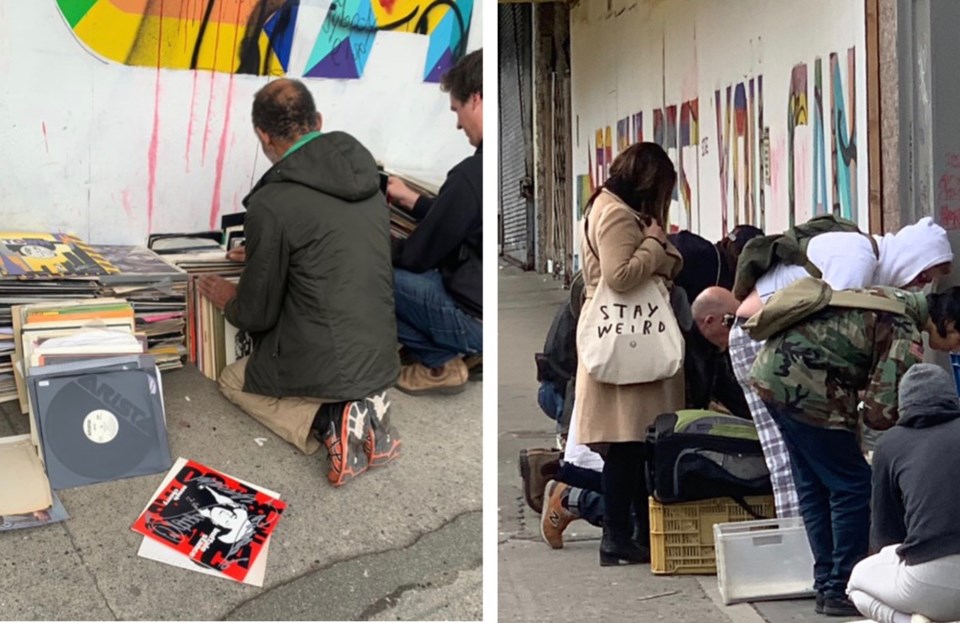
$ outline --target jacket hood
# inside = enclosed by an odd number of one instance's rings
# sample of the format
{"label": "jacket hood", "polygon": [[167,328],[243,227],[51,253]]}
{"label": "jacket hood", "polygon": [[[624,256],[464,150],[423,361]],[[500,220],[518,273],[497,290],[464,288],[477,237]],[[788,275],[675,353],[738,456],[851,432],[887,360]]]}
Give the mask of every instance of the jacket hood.
{"label": "jacket hood", "polygon": [[955,382],[951,374],[939,366],[927,363],[913,365],[904,375],[899,385],[899,417],[897,425],[912,428],[927,428],[960,418],[960,400]]}
{"label": "jacket hood", "polygon": [[291,182],[303,185],[328,195],[352,202],[365,200],[379,192],[380,180],[377,164],[372,155],[360,142],[346,132],[332,132],[322,134],[308,142],[294,152],[285,157],[271,167],[252,190],[248,197],[266,184],[278,182]]}
{"label": "jacket hood", "polygon": [[874,280],[874,284],[900,288],[904,287],[912,281],[923,271],[935,265],[953,261],[953,253],[945,230],[929,217],[924,217],[914,224],[906,226],[897,232],[878,237],[879,257]]}

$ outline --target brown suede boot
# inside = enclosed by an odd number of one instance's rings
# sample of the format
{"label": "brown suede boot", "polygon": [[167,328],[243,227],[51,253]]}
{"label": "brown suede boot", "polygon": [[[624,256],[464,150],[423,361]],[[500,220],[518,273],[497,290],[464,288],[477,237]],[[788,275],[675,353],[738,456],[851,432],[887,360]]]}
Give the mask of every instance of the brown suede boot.
{"label": "brown suede boot", "polygon": [[446,362],[441,368],[429,368],[420,363],[403,366],[395,387],[406,394],[416,395],[433,393],[442,394],[456,394],[465,390],[468,379],[468,370],[462,359],[458,357]]}

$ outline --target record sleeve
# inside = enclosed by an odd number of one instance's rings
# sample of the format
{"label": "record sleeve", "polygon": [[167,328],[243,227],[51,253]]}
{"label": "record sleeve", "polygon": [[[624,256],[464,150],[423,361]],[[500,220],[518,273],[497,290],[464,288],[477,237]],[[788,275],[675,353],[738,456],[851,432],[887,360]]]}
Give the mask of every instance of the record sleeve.
{"label": "record sleeve", "polygon": [[241,483],[231,477],[193,461],[175,467],[176,473],[159,495],[155,497],[133,525],[132,530],[176,550],[197,564],[212,569],[238,581],[244,581],[276,526],[286,506],[285,502],[256,487]]}
{"label": "record sleeve", "polygon": [[39,438],[51,488],[61,489],[166,471],[172,463],[168,446],[159,375],[152,356],[135,356],[128,358],[112,358],[31,368],[30,385],[35,408]]}

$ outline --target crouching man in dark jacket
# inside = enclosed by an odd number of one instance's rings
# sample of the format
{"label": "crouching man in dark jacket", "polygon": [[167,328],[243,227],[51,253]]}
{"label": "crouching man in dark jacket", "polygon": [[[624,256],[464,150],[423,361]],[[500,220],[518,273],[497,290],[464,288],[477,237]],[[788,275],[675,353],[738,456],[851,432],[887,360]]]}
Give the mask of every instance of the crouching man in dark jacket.
{"label": "crouching man in dark jacket", "polygon": [[229,322],[253,335],[253,354],[225,368],[218,382],[224,396],[306,454],[318,451],[321,441],[328,450],[331,463],[327,478],[337,487],[372,466],[385,464],[398,455],[399,439],[390,421],[385,390],[395,382],[399,374],[388,217],[375,159],[354,137],[342,132],[320,133],[322,121],[311,95],[301,82],[283,79],[270,82],[255,95],[252,121],[266,156],[273,164],[245,199],[245,267],[237,287],[218,276],[203,277],[199,290],[224,312]]}
{"label": "crouching man in dark jacket", "polygon": [[457,114],[458,128],[463,130],[476,152],[451,169],[435,200],[422,197],[395,178],[388,179],[388,193],[393,201],[413,214],[420,222],[409,239],[393,241],[393,262],[395,267],[396,315],[400,342],[419,361],[403,367],[397,388],[407,393],[455,393],[464,390],[468,379],[468,368],[462,356],[479,354],[482,350],[482,147],[483,134],[482,49],[464,56],[442,79],[441,88],[450,94],[451,109]]}

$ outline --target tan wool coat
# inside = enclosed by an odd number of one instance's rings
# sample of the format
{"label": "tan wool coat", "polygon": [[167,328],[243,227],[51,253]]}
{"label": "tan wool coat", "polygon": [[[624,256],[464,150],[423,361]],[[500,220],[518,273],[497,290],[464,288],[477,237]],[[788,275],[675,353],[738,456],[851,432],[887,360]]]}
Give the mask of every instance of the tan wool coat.
{"label": "tan wool coat", "polygon": [[[626,292],[638,286],[655,274],[671,281],[682,268],[682,258],[678,250],[668,242],[665,249],[656,239],[647,238],[633,211],[615,195],[605,190],[595,199],[588,217],[588,236],[600,260],[583,239],[581,243],[581,254],[586,292],[585,310],[602,278],[613,291]],[[599,450],[606,443],[644,440],[647,428],[659,414],[682,409],[685,401],[683,367],[674,377],[656,382],[628,385],[613,385],[595,381],[580,362],[576,381],[577,435],[580,443],[596,445]]]}

